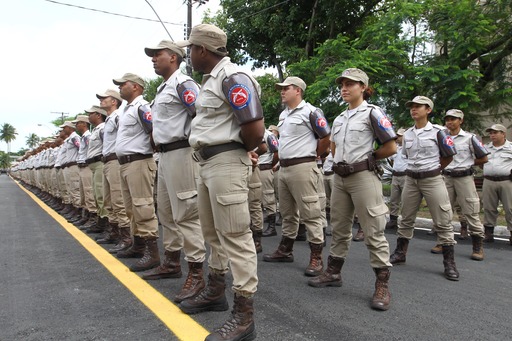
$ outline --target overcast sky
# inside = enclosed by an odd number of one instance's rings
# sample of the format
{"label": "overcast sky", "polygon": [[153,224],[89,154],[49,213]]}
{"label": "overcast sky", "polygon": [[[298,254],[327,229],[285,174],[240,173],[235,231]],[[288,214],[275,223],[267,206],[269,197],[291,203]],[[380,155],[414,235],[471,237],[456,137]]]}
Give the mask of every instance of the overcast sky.
{"label": "overcast sky", "polygon": [[[144,52],[144,47],[157,45],[161,39],[169,39],[161,23],[126,18],[62,5],[43,0],[12,0],[3,2],[0,13],[0,43],[1,47],[0,66],[0,102],[2,106],[0,124],[9,123],[15,127],[18,133],[17,139],[10,145],[13,152],[26,147],[26,136],[32,133],[46,137],[53,131],[51,121],[61,116],[51,112],[64,112],[73,116],[94,104],[99,104],[94,94],[115,87],[111,79],[120,77],[127,72],[137,73],[144,78],[156,78],[151,62]],[[155,15],[145,0],[59,0],[59,2],[132,16],[155,19]],[[183,26],[186,22],[187,9],[182,0],[149,0],[163,21],[172,22],[178,25],[165,24],[174,40],[183,40]],[[193,25],[200,23],[204,10],[215,12],[219,9],[219,0],[212,0],[198,8],[193,7]],[[0,141],[0,150],[6,151],[6,144]]]}

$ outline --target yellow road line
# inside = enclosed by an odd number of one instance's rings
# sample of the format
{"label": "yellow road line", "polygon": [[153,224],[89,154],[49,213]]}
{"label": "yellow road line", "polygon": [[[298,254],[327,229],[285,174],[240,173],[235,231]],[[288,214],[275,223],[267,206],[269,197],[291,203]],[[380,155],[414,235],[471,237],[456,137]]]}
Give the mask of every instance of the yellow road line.
{"label": "yellow road line", "polygon": [[16,181],[19,187],[23,190],[44,210],[53,218],[105,267],[117,279],[145,305],[181,340],[187,341],[204,340],[209,333],[206,329],[194,320],[188,315],[181,312],[181,310],[158,291],[137,275],[129,270],[125,265],[90,238],[84,233],[73,225],[69,223],[31,192],[26,189]]}

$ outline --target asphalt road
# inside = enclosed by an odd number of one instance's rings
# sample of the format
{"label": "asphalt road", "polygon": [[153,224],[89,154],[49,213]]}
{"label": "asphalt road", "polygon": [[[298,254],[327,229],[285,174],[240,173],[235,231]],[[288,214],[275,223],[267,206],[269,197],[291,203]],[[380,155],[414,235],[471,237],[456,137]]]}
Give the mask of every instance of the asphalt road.
{"label": "asphalt road", "polygon": [[[260,280],[259,290],[255,299],[255,315],[258,340],[334,340],[511,340],[512,312],[512,247],[506,241],[499,241],[485,248],[486,259],[482,262],[470,260],[470,241],[462,241],[456,247],[456,261],[461,277],[459,282],[448,281],[443,276],[442,256],[429,253],[435,239],[419,229],[409,247],[407,264],[393,267],[391,277],[392,306],[388,312],[372,311],[369,306],[374,284],[374,275],[369,265],[367,250],[363,243],[353,243],[342,272],[343,284],[341,288],[312,288],[307,286],[307,279],[303,274],[309,258],[309,249],[306,242],[297,242],[294,248],[295,262],[282,264],[260,262],[258,271]],[[51,210],[26,193],[6,175],[0,177],[0,340],[179,340],[175,332],[184,326],[181,321],[188,318],[176,310],[169,302],[182,285],[184,278],[146,282],[163,295],[160,301],[170,308],[158,316],[137,289],[137,281],[130,280],[124,285],[109,267],[117,267],[128,273],[124,266],[108,255],[92,256],[98,252],[76,239],[87,238],[72,227],[51,215]],[[226,319],[228,312],[208,312],[191,316],[198,323],[197,334],[184,340],[203,339],[204,329],[212,330]],[[264,252],[271,252],[277,247],[280,237],[263,238]],[[392,232],[387,235],[393,250],[397,239]],[[232,303],[232,294],[229,290],[227,299]],[[190,332],[194,335],[194,328],[187,325]],[[101,256],[108,261],[100,264]],[[123,260],[123,264],[130,264],[131,260]]]}

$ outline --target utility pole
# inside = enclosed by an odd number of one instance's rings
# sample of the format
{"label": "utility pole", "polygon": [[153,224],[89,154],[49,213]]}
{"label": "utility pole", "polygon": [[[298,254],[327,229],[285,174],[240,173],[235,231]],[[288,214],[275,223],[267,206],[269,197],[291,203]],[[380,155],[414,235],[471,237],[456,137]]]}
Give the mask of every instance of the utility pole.
{"label": "utility pole", "polygon": [[50,113],[61,115],[61,124],[64,124],[65,121],[64,120],[65,117],[68,117],[68,113],[62,112],[52,112]]}
{"label": "utility pole", "polygon": [[[192,5],[196,3],[198,3],[198,7],[204,4],[210,0],[185,0],[187,3],[187,23],[184,31],[185,39],[186,41],[190,36],[192,25]],[[186,68],[188,76],[192,76],[192,69],[190,57],[190,47],[188,47],[187,50]]]}

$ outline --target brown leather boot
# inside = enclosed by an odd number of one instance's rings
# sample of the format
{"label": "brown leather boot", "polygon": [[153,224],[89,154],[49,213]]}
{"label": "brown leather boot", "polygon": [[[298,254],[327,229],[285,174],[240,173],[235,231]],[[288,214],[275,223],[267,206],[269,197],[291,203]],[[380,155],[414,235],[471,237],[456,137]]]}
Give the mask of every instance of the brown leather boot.
{"label": "brown leather boot", "polygon": [[120,236],[119,231],[119,227],[117,223],[109,223],[109,227],[107,232],[101,237],[97,238],[96,241],[99,244],[117,244],[119,241]]}
{"label": "brown leather boot", "polygon": [[101,217],[97,216],[97,221],[95,225],[90,227],[91,228],[86,229],[86,233],[90,234],[93,233],[101,233],[105,231],[108,227],[108,217]]}
{"label": "brown leather boot", "polygon": [[459,240],[465,240],[469,237],[468,232],[468,227],[466,222],[461,222],[460,235],[458,237]]}
{"label": "brown leather boot", "polygon": [[87,230],[96,225],[99,218],[95,213],[90,212],[88,221],[81,226],[80,225],[80,230]]}
{"label": "brown leather boot", "polygon": [[344,263],[344,259],[339,257],[328,256],[328,262],[327,269],[320,275],[316,277],[309,280],[307,285],[314,287],[324,287],[331,286],[338,287],[342,286],[341,269]]}
{"label": "brown leather boot", "polygon": [[179,303],[186,299],[194,297],[205,287],[205,282],[203,276],[203,262],[188,262],[189,270],[188,275],[184,284],[180,292],[174,298],[175,303]]}
{"label": "brown leather boot", "polygon": [[139,236],[134,236],[133,239],[133,243],[130,248],[126,249],[127,250],[117,252],[117,257],[120,258],[141,258],[144,256],[145,246],[145,242],[143,238]]}
{"label": "brown leather boot", "polygon": [[311,277],[315,277],[321,275],[323,271],[322,252],[323,244],[319,244],[309,243],[310,245],[310,261],[308,266],[305,271],[305,275]]}
{"label": "brown leather boot", "polygon": [[400,264],[404,264],[406,261],[406,256],[408,248],[409,240],[405,238],[398,238],[397,240],[397,244],[396,248],[394,252],[390,257],[390,263],[396,265]]}
{"label": "brown leather boot", "polygon": [[230,340],[234,341],[238,340],[243,341],[255,340],[256,336],[255,326],[253,318],[254,311],[253,304],[253,298],[248,298],[235,294],[234,299],[234,306],[231,314],[231,318],[226,321],[222,326],[218,328],[205,339],[205,341],[222,341]]}
{"label": "brown leather boot", "polygon": [[390,276],[390,272],[389,268],[374,268],[375,274],[376,274],[375,291],[372,300],[371,304],[371,308],[384,311],[389,309],[390,302],[391,296],[388,287],[388,283]]}
{"label": "brown leather boot", "polygon": [[474,260],[480,261],[484,259],[483,240],[483,238],[475,235],[471,235],[473,250],[472,248],[472,253],[470,258]]}
{"label": "brown leather boot", "polygon": [[445,278],[446,278],[453,281],[458,281],[459,279],[459,274],[457,270],[454,258],[454,246],[452,245],[444,245],[442,246],[443,250],[443,263],[445,268],[444,272]]}
{"label": "brown leather boot", "polygon": [[82,217],[80,220],[74,223],[75,226],[79,227],[83,225],[89,220],[90,212],[88,210],[84,210]]}
{"label": "brown leather boot", "polygon": [[67,214],[73,210],[73,205],[71,204],[65,204],[63,209],[59,212],[62,217],[64,215]]}
{"label": "brown leather boot", "polygon": [[306,241],[307,239],[306,225],[304,224],[299,224],[297,236],[295,240],[298,241]]}
{"label": "brown leather boot", "polygon": [[493,243],[494,241],[494,226],[484,225],[485,232],[484,230],[485,236],[483,242],[488,243]]}
{"label": "brown leather boot", "polygon": [[269,214],[267,217],[268,224],[266,228],[262,233],[262,236],[265,237],[275,236],[277,235],[276,226],[276,222],[275,224],[276,219],[276,215],[274,214]]}
{"label": "brown leather boot", "polygon": [[294,259],[293,254],[293,249],[294,239],[286,237],[282,237],[282,238],[277,250],[271,254],[265,254],[262,259],[267,262],[293,262]]}
{"label": "brown leather boot", "polygon": [[261,253],[262,251],[262,243],[261,245],[262,231],[260,230],[252,230],[253,235],[253,239],[255,246],[256,251],[257,253]]}
{"label": "brown leather boot", "polygon": [[121,228],[123,227],[118,227],[119,231],[119,242],[107,251],[112,254],[116,254],[117,252],[124,251],[131,247],[133,243],[130,233],[130,229],[129,227]]}
{"label": "brown leather boot", "polygon": [[443,245],[437,244],[430,250],[431,253],[436,254],[442,254],[442,246]]}
{"label": "brown leather boot", "polygon": [[142,278],[146,280],[156,280],[168,278],[180,278],[182,275],[180,260],[181,260],[181,250],[171,251],[165,250],[164,255],[164,259],[162,263],[157,267],[143,274]]}
{"label": "brown leather boot", "polygon": [[182,311],[187,314],[194,314],[206,311],[225,311],[229,309],[229,306],[225,296],[225,276],[211,272],[209,273],[207,286],[199,292],[196,296],[182,301],[179,306]]}
{"label": "brown leather boot", "polygon": [[157,237],[145,237],[144,240],[145,245],[143,257],[139,259],[136,263],[130,266],[130,271],[135,272],[145,271],[160,266],[160,259],[158,246],[157,241]]}
{"label": "brown leather boot", "polygon": [[361,224],[358,224],[359,226],[357,231],[353,238],[353,241],[363,241],[364,239],[364,233],[360,225]]}
{"label": "brown leather boot", "polygon": [[398,216],[394,215],[390,215],[390,219],[386,224],[385,229],[397,229],[398,227]]}

